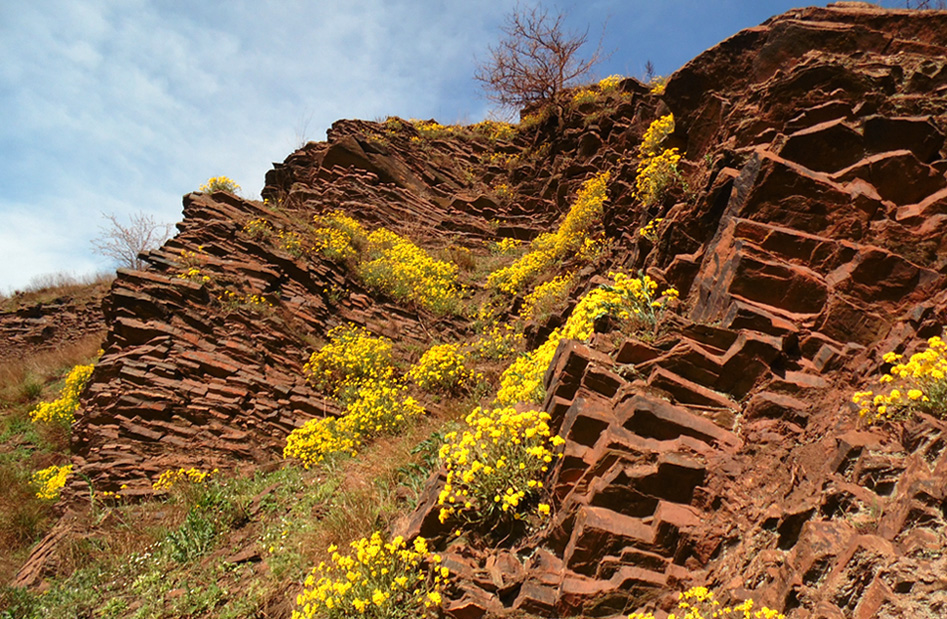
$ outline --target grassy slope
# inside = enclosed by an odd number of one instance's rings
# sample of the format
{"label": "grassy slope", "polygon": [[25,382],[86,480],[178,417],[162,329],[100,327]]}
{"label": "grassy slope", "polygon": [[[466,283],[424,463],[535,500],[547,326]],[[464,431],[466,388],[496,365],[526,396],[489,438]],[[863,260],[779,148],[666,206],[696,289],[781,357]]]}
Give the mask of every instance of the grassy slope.
{"label": "grassy slope", "polygon": [[[0,617],[179,617],[183,616],[256,617],[289,616],[302,580],[314,565],[327,558],[325,549],[331,544],[342,545],[388,527],[396,519],[412,511],[436,462],[442,435],[457,426],[457,420],[476,404],[475,398],[426,397],[423,402],[431,413],[399,436],[378,439],[353,458],[337,458],[307,470],[289,461],[272,470],[237,471],[232,475],[219,474],[203,484],[183,484],[149,501],[133,504],[90,494],[92,501],[72,507],[67,519],[72,531],[55,572],[38,591],[7,588],[0,589]],[[72,365],[88,361],[100,344],[91,340],[57,360],[28,373],[0,369],[3,399],[0,409],[0,472],[0,481],[16,489],[16,500],[1,508],[0,534],[5,544],[15,538],[15,549],[0,566],[0,582],[9,582],[30,548],[54,523],[53,507],[34,499],[27,478],[33,470],[68,460],[65,436],[32,425],[27,413],[39,400],[55,398],[57,384]],[[506,255],[491,252],[485,247],[456,261],[473,296],[466,301],[472,314],[491,300],[511,310],[511,299],[497,300],[482,285],[489,273],[512,262],[527,249],[523,246]],[[506,362],[484,360],[476,368],[488,377],[493,393]],[[545,316],[565,309],[568,292],[546,301]],[[557,274],[552,271],[537,280],[536,284]],[[44,388],[32,386],[38,379]]]}

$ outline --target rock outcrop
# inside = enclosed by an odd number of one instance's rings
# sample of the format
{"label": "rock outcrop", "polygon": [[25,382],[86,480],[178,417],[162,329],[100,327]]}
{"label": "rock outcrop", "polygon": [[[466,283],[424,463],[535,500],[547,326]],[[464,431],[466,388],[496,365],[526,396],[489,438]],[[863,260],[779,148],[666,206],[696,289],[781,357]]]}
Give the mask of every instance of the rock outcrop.
{"label": "rock outcrop", "polygon": [[[128,484],[127,495],[145,495],[158,472],[179,466],[234,468],[278,459],[287,434],[310,417],[339,412],[302,378],[302,367],[318,338],[341,321],[352,321],[409,347],[467,329],[460,319],[436,318],[369,292],[336,263],[249,235],[244,225],[260,216],[285,233],[303,230],[313,214],[337,208],[371,226],[387,225],[432,248],[471,247],[499,238],[531,239],[557,221],[582,181],[601,169],[613,171],[604,223],[613,248],[604,260],[583,272],[591,286],[610,268],[640,269],[680,290],[685,308],[657,339],[617,338],[605,324],[589,343],[563,342],[547,374],[545,407],[566,441],[564,457],[550,477],[554,513],[547,527],[510,547],[449,546],[444,559],[458,579],[445,610],[461,618],[515,610],[544,615],[611,615],[643,608],[670,609],[680,588],[706,584],[737,600],[748,596],[798,619],[939,616],[946,614],[947,464],[943,421],[922,416],[898,426],[862,427],[850,404],[851,392],[877,379],[887,350],[908,354],[947,325],[947,12],[886,11],[865,3],[845,2],[786,13],[736,35],[694,59],[669,79],[663,96],[627,79],[620,102],[605,109],[556,105],[535,126],[508,139],[445,133],[422,141],[411,124],[340,121],[324,143],[309,143],[267,174],[264,205],[223,194],[185,196],[185,217],[176,238],[148,256],[147,271],[121,271],[105,303],[108,343],[84,398],[74,435],[75,465],[98,489]],[[673,112],[687,187],[647,210],[633,199],[638,143],[652,119]],[[404,531],[439,536],[433,491]],[[229,306],[215,298],[224,291],[265,296],[275,307]],[[637,232],[656,217],[664,218],[656,241]],[[506,200],[491,188],[507,182],[518,199]]]}

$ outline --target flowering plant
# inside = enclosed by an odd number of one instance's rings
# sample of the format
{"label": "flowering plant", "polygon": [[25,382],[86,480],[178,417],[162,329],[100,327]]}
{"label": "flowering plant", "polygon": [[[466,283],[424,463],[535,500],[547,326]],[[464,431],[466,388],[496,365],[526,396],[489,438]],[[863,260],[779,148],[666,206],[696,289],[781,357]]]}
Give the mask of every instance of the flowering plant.
{"label": "flowering plant", "polygon": [[604,202],[607,198],[607,184],[611,174],[606,171],[595,176],[585,182],[577,195],[575,202],[555,233],[540,234],[531,244],[531,251],[522,256],[510,266],[498,270],[488,275],[488,285],[508,294],[517,294],[543,271],[553,265],[556,261],[575,255],[586,246],[593,229],[602,219]]}
{"label": "flowering plant", "polygon": [[851,399],[860,408],[859,415],[870,423],[906,418],[915,412],[922,412],[939,417],[947,416],[947,345],[941,337],[936,336],[928,339],[928,348],[912,355],[907,362],[902,362],[903,356],[889,351],[883,358],[886,363],[894,364],[888,372],[880,378],[879,383],[893,387],[886,393],[876,393],[871,390],[856,392]]}
{"label": "flowering plant", "polygon": [[496,401],[507,406],[519,402],[541,403],[544,396],[542,380],[560,342],[564,339],[574,339],[584,341],[591,337],[596,320],[607,315],[630,322],[632,328],[654,327],[670,302],[678,297],[678,291],[672,287],[666,289],[660,296],[656,295],[658,284],[646,275],[634,279],[621,272],[613,272],[609,274],[614,283],[593,289],[580,300],[563,326],[556,328],[538,348],[517,358],[502,375]]}
{"label": "flowering plant", "polygon": [[67,376],[59,397],[54,401],[40,403],[30,414],[32,422],[56,422],[70,425],[74,420],[75,413],[79,407],[79,398],[93,372],[94,366],[90,365],[76,365]]}
{"label": "flowering plant", "polygon": [[329,547],[330,560],[319,564],[306,578],[304,591],[298,596],[296,609],[292,613],[292,619],[308,619],[313,618],[342,619],[356,617],[375,619],[412,619],[416,617],[434,616],[442,601],[441,591],[449,575],[449,570],[439,565],[441,556],[431,552],[425,539],[417,536],[410,545],[400,535],[386,543],[376,531],[371,537],[357,540],[350,543],[351,553],[342,555],[334,545]]}
{"label": "flowering plant", "polygon": [[71,464],[60,466],[54,465],[38,471],[33,474],[31,478],[31,483],[36,489],[36,496],[41,499],[54,501],[59,498],[60,490],[64,485],[73,468]]}
{"label": "flowering plant", "polygon": [[[731,606],[723,606],[714,598],[714,594],[705,587],[693,587],[679,595],[678,609],[685,611],[679,615],[673,613],[669,615],[667,619],[785,619],[784,615],[775,610],[765,607],[754,610],[754,603],[752,599],[748,599],[738,604]],[[655,619],[654,614],[649,613],[632,613],[627,619]]]}
{"label": "flowering plant", "polygon": [[311,355],[303,370],[312,384],[339,399],[345,401],[350,399],[364,383],[390,380],[393,376],[392,342],[386,338],[376,336],[364,328],[348,323],[337,326],[328,332],[329,342]]}
{"label": "flowering plant", "polygon": [[418,362],[407,373],[406,378],[419,386],[423,390],[433,392],[444,392],[454,394],[468,391],[479,376],[476,372],[466,367],[466,356],[461,350],[460,344],[454,343],[449,343],[431,347],[423,354]]}
{"label": "flowering plant", "polygon": [[225,176],[211,177],[206,183],[200,186],[199,191],[206,193],[210,193],[220,191],[236,194],[241,188],[235,181]]}
{"label": "flowering plant", "polygon": [[681,158],[677,148],[662,149],[661,145],[665,138],[674,131],[674,119],[672,113],[654,120],[645,133],[639,146],[639,160],[635,185],[634,196],[645,206],[656,204],[663,198],[669,186],[675,181],[681,179],[678,164]]}
{"label": "flowering plant", "polygon": [[476,407],[465,419],[466,427],[463,431],[448,433],[439,454],[447,469],[446,483],[438,498],[440,522],[445,522],[454,516],[470,524],[495,524],[521,519],[524,511],[533,508],[543,517],[550,513],[550,505],[538,502],[545,475],[563,439],[552,434],[548,424],[550,417],[547,413],[533,410],[521,412],[509,407],[486,409]]}
{"label": "flowering plant", "polygon": [[211,471],[201,471],[193,467],[186,469],[182,467],[177,470],[169,469],[160,474],[158,478],[152,485],[153,491],[166,491],[171,489],[175,485],[183,482],[197,484],[201,484],[205,482],[207,478],[217,473],[219,469],[214,469]]}

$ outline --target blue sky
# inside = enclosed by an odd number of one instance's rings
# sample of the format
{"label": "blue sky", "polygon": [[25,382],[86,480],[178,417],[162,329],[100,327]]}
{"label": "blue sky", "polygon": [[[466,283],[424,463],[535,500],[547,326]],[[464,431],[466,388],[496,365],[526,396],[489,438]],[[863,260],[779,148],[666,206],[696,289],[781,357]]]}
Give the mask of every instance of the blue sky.
{"label": "blue sky", "polygon": [[[4,0],[0,5],[0,189],[0,292],[9,292],[44,274],[65,272],[82,275],[115,268],[91,250],[90,240],[100,233],[103,212],[123,218],[142,210],[167,223],[181,218],[181,197],[213,176],[227,175],[240,184],[246,197],[257,197],[272,161],[282,161],[302,140],[324,140],[326,129],[338,118],[434,118],[443,123],[480,121],[491,109],[473,76],[477,58],[485,58],[515,0],[273,0],[182,1],[170,0]],[[545,3],[549,9],[567,11],[571,29],[588,30],[594,40],[607,22],[603,46],[612,55],[597,68],[597,75],[641,75],[649,58],[661,75],[671,73],[702,51],[743,29],[799,4],[780,0],[563,0]]]}

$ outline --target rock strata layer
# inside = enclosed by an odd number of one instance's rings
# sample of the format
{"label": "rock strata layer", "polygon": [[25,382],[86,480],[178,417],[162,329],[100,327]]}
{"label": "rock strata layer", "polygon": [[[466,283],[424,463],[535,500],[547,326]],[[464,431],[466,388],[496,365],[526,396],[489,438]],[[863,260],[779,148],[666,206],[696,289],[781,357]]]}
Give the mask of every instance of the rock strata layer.
{"label": "rock strata layer", "polygon": [[[557,104],[534,127],[506,141],[471,134],[424,137],[409,123],[339,121],[323,143],[309,143],[267,174],[264,205],[223,194],[185,196],[185,217],[176,238],[148,256],[148,270],[120,272],[105,305],[107,346],[86,394],[74,435],[76,469],[104,490],[127,483],[128,493],[146,495],[158,472],[179,466],[232,468],[276,460],[288,433],[309,418],[339,412],[302,378],[302,367],[317,340],[336,324],[349,320],[411,347],[466,329],[462,320],[434,318],[367,291],[343,268],[314,254],[299,255],[246,232],[246,223],[265,216],[276,231],[302,231],[313,214],[339,209],[370,226],[389,226],[434,249],[472,247],[501,238],[529,239],[551,228],[583,181],[606,168],[612,172],[605,218],[611,262],[583,272],[590,284],[617,265],[677,287],[686,307],[659,338],[620,337],[605,327],[587,343],[563,342],[545,378],[545,408],[566,440],[564,456],[550,477],[554,511],[548,526],[510,548],[450,545],[444,559],[459,583],[446,602],[447,613],[460,619],[517,610],[547,616],[609,616],[643,608],[671,610],[680,589],[703,584],[734,600],[751,597],[796,619],[938,616],[946,615],[947,463],[943,421],[923,416],[895,426],[860,427],[849,397],[881,375],[888,350],[910,355],[947,323],[947,12],[886,11],[864,3],[847,2],[783,13],[704,52],[671,77],[662,96],[626,79],[622,104],[599,111]],[[638,145],[651,120],[673,112],[687,190],[678,189],[663,203],[645,210],[633,197]],[[400,525],[404,534],[448,535],[436,520],[436,475],[418,512]],[[273,309],[226,305],[215,297],[225,290],[270,298]],[[657,241],[637,231],[662,216]],[[496,185],[512,187],[516,200],[504,199]]]}

